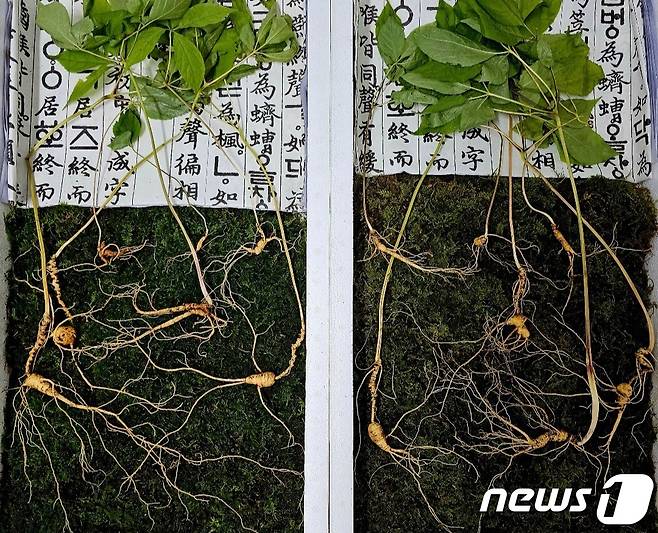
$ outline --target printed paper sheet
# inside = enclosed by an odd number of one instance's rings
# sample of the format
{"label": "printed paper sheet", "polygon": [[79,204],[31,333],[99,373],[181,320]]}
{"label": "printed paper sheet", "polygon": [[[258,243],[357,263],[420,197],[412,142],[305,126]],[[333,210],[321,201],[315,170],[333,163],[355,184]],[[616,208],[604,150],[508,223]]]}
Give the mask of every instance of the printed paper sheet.
{"label": "printed paper sheet", "polygon": [[[590,47],[592,58],[601,64],[605,72],[605,78],[596,89],[594,96],[600,99],[592,118],[595,129],[620,154],[607,163],[593,167],[575,167],[575,175],[583,177],[597,175],[640,182],[651,177],[651,120],[643,21],[642,0],[565,0],[551,32],[581,32]],[[420,138],[411,134],[417,129],[419,122],[417,110],[391,104],[382,105],[395,88],[390,84],[373,109],[373,101],[384,78],[383,63],[377,51],[375,32],[376,19],[386,0],[356,0],[357,33],[356,38],[356,88],[355,95],[357,147],[356,151],[357,167],[367,174],[422,173],[431,159],[438,136],[430,134]],[[489,129],[477,128],[450,137],[436,160],[432,175],[489,175],[505,162],[501,150],[500,136]],[[390,0],[408,32],[420,25],[434,21],[438,0]],[[547,175],[564,175],[565,170],[556,150],[552,149],[535,151],[532,162]],[[515,175],[520,175],[523,169],[519,162],[514,170]]]}
{"label": "printed paper sheet", "polygon": [[[157,144],[173,139],[158,155],[165,174],[166,183],[162,184],[152,159],[140,165],[111,200],[111,206],[145,206],[165,204],[164,188],[177,205],[273,209],[274,205],[265,175],[256,155],[274,182],[283,211],[305,211],[306,130],[304,112],[306,64],[306,0],[284,0],[279,3],[283,11],[291,16],[302,50],[291,63],[265,65],[258,73],[217,92],[198,120],[153,121]],[[47,131],[72,113],[85,108],[101,95],[125,84],[115,73],[107,75],[96,94],[66,106],[70,90],[83,74],[69,74],[53,59],[58,50],[47,34],[35,27],[36,0],[14,0],[11,27],[9,83],[9,132],[6,151],[8,201],[21,205],[30,205],[26,177],[25,157],[32,146],[46,135]],[[68,124],[47,140],[33,158],[37,194],[40,205],[69,204],[83,206],[100,205],[137,162],[152,152],[151,142],[145,131],[134,149],[110,150],[107,146],[111,137],[111,125],[127,101],[115,100],[108,102]],[[82,0],[60,0],[77,21],[82,15]],[[268,12],[258,0],[249,0],[257,27]],[[231,124],[238,124],[246,134],[247,145]],[[230,6],[230,0],[219,1]]]}

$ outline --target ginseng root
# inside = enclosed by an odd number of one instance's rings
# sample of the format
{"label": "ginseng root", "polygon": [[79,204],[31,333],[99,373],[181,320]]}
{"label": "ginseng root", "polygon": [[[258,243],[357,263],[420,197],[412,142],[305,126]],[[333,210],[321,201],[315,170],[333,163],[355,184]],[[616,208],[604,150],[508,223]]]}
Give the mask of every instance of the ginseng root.
{"label": "ginseng root", "polygon": [[244,382],[249,385],[253,385],[260,389],[261,388],[270,388],[275,384],[276,380],[276,376],[274,372],[261,372],[246,377]]}
{"label": "ginseng root", "polygon": [[396,456],[400,456],[406,458],[410,457],[410,454],[406,450],[398,449],[391,447],[387,440],[387,437],[381,424],[372,421],[368,426],[368,433],[369,437],[373,443],[385,452]]}

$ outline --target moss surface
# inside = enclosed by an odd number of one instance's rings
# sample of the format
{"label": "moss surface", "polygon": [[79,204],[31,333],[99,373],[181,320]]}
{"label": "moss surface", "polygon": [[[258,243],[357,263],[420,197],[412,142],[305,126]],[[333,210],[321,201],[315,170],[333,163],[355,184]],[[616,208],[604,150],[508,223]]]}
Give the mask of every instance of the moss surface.
{"label": "moss surface", "polygon": [[[484,321],[499,314],[510,305],[515,272],[482,256],[479,273],[463,282],[419,275],[397,263],[387,299],[383,358],[382,397],[379,418],[387,430],[403,413],[422,402],[428,381],[423,370],[433,366],[432,343],[481,338]],[[428,262],[436,266],[463,265],[469,261],[473,239],[481,234],[494,180],[463,178],[429,178],[422,189],[407,232],[404,249],[413,253],[431,252]],[[495,484],[513,490],[520,487],[600,487],[601,481],[618,473],[654,473],[650,455],[655,436],[647,415],[649,389],[640,403],[629,409],[613,442],[610,469],[597,478],[597,465],[572,447],[559,455],[517,458],[506,475]],[[360,450],[357,458],[355,523],[357,531],[389,533],[438,531],[409,473],[390,465],[389,457],[373,446],[366,436],[367,392],[364,387],[358,400],[362,422],[357,422]],[[614,240],[624,262],[647,302],[650,286],[644,264],[656,226],[654,205],[647,191],[628,183],[594,179],[579,183],[584,214],[608,241]],[[635,364],[633,353],[647,342],[644,321],[619,272],[606,254],[596,253],[590,257],[595,361],[616,384],[632,375]],[[525,207],[518,185],[515,191],[515,219],[520,245],[534,244],[523,253],[537,271],[531,278],[530,306],[534,321],[563,351],[582,355],[583,350],[574,335],[554,320],[555,312],[566,300],[566,294],[540,277],[539,273],[563,283],[568,279],[566,257],[553,237],[548,222]],[[492,477],[506,468],[507,458],[467,454],[480,472],[479,479],[466,463],[426,465],[422,479],[425,493],[443,521],[472,533],[478,530],[480,501]],[[357,368],[366,369],[372,361],[377,324],[377,306],[386,264],[381,257],[356,262],[356,338]],[[595,497],[585,513],[489,513],[482,516],[481,530],[514,532],[601,531],[603,526],[595,519]],[[404,175],[371,179],[368,189],[369,216],[375,227],[393,242],[417,178]],[[443,416],[424,422],[416,443],[451,446],[454,427],[463,428],[462,419],[470,417],[463,404],[448,403]],[[528,180],[528,194],[535,205],[551,213],[573,245],[578,245],[575,219],[540,182]],[[558,426],[583,435],[588,423],[588,397],[553,402]],[[573,391],[573,380],[546,375],[545,360],[515,369],[527,378],[565,392]],[[576,277],[576,288],[564,315],[567,324],[579,331],[583,329],[581,279]],[[491,232],[508,237],[506,187],[502,186],[492,220]],[[412,436],[420,418],[437,412],[441,395],[433,398],[401,426],[404,433]],[[370,257],[362,212],[357,221],[357,260]],[[656,531],[654,507],[642,522],[627,529],[634,531]],[[510,248],[497,240],[490,241],[490,250],[509,264]],[[465,346],[449,348],[456,361],[464,360],[471,351]],[[562,181],[558,188],[569,198],[570,184]],[[588,237],[589,251],[598,251],[593,240]],[[614,397],[609,394],[603,398],[614,405]],[[365,373],[357,372],[356,387]],[[602,423],[609,428],[611,415]],[[594,439],[599,444],[605,430]]]}
{"label": "moss surface", "polygon": [[[146,508],[129,488],[119,489],[124,477],[94,437],[95,452],[91,464],[97,469],[82,480],[79,460],[80,446],[68,421],[54,405],[35,394],[29,394],[32,409],[47,416],[38,425],[59,479],[62,496],[73,531],[231,532],[241,530],[238,517],[220,502],[201,503],[185,498],[168,502],[159,478],[151,471],[141,472],[139,487],[143,500],[155,503],[148,509],[154,523],[151,530]],[[124,245],[150,244],[132,260],[118,261],[103,274],[93,270],[63,272],[61,282],[66,300],[77,314],[104,304],[113,285],[143,282],[157,308],[200,300],[198,285],[188,257],[170,260],[186,251],[184,241],[166,208],[105,210],[100,217],[104,241]],[[169,442],[191,455],[241,454],[271,466],[303,470],[303,454],[300,446],[289,447],[286,431],[264,410],[253,387],[241,386],[218,391],[205,397],[184,429]],[[298,530],[302,524],[301,506],[303,483],[301,477],[281,473],[278,478],[242,461],[228,460],[199,467],[181,467],[177,475],[180,485],[193,492],[219,495],[242,516],[247,527],[272,532]],[[257,357],[264,370],[283,370],[300,325],[285,259],[275,242],[260,256],[243,259],[231,274],[231,289],[239,295],[256,330],[265,333],[259,340]],[[24,473],[21,447],[11,439],[14,393],[10,393],[6,418],[5,458],[0,531],[61,531],[62,511],[55,503],[55,488],[44,453],[30,448],[27,466],[31,487]],[[32,215],[28,210],[14,210],[7,219],[14,261],[10,298],[8,351],[15,386],[42,313],[42,295],[18,280],[32,279],[39,261]],[[227,309],[230,325],[206,344],[191,340],[150,343],[152,358],[164,365],[188,356],[190,364],[222,377],[241,377],[255,372],[250,357],[253,338],[242,315]],[[200,255],[204,264],[254,239],[254,220],[252,212],[203,209],[212,239],[207,241]],[[266,403],[286,422],[300,444],[303,438],[304,361],[303,354],[291,376],[264,393]],[[116,385],[138,374],[144,366],[144,355],[136,349],[125,349],[87,370],[93,382]],[[49,251],[68,237],[91,214],[87,210],[60,207],[43,210],[43,225]],[[172,377],[147,371],[136,392],[154,399],[168,395],[174,382],[180,394],[193,394],[210,386],[189,375]],[[92,228],[63,255],[59,268],[93,260],[99,233]],[[290,242],[296,241],[294,252],[299,286],[304,289],[304,220],[298,216],[285,216]],[[48,377],[61,377],[60,365],[75,376],[70,364],[50,342],[37,362],[37,371]],[[125,438],[101,429],[108,446],[126,464],[134,467],[142,456]],[[115,300],[97,316],[110,320],[136,316],[129,299]],[[80,343],[88,345],[108,335],[107,329],[89,320],[78,324]],[[193,240],[199,239],[204,231],[201,218],[191,209],[179,210]],[[151,421],[167,426],[181,420],[159,414]],[[220,285],[222,271],[208,275],[209,287]],[[86,391],[88,404],[103,400],[101,394]],[[89,429],[89,418],[76,413],[73,417]],[[263,218],[275,227],[275,217],[267,215]]]}

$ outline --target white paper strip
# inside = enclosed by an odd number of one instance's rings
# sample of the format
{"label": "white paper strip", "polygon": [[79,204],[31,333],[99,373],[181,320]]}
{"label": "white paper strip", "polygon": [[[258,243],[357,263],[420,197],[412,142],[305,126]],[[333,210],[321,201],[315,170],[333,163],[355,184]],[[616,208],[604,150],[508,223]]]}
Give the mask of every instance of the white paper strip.
{"label": "white paper strip", "polygon": [[[589,43],[593,59],[602,65],[606,76],[594,93],[599,99],[593,118],[596,129],[620,154],[605,164],[592,167],[575,167],[576,176],[602,175],[611,178],[641,181],[651,176],[651,115],[649,103],[641,0],[564,0],[562,9],[551,31],[579,31]],[[414,114],[417,110],[382,108],[380,99],[378,108],[371,113],[373,98],[384,77],[382,62],[377,50],[374,34],[376,19],[386,0],[355,0],[358,12],[357,25],[357,61],[355,66],[356,88],[355,96],[357,148],[356,164],[368,174],[407,172],[419,173],[424,170],[436,145],[436,136],[428,135],[420,139],[412,135],[418,120]],[[448,138],[431,174],[488,175],[501,164],[506,165],[505,155],[500,159],[500,137],[484,129],[474,129]],[[433,20],[438,2],[434,0],[389,0],[408,31]],[[565,170],[554,148],[537,151],[533,157],[534,163],[549,175],[563,175]],[[522,174],[521,163],[515,158],[514,175]]]}
{"label": "white paper strip", "polygon": [[[290,65],[266,64],[258,73],[216,93],[199,120],[152,121],[156,145],[175,139],[158,153],[158,161],[165,175],[165,188],[175,204],[272,210],[274,205],[262,165],[273,180],[283,211],[305,211],[306,148],[303,87],[306,73],[306,0],[284,0],[281,8],[293,18],[295,31],[302,45],[301,51]],[[66,105],[71,89],[84,74],[69,74],[53,59],[58,50],[47,34],[34,27],[36,0],[15,0],[11,25],[10,63],[9,130],[7,153],[7,198],[19,205],[28,205],[25,158],[29,148],[68,115],[125,82],[109,75],[93,97]],[[138,160],[154,151],[149,134],[144,130],[136,149],[108,150],[107,144],[111,138],[111,125],[123,103],[115,101],[104,105],[66,125],[42,147],[33,159],[38,198],[42,205],[67,204],[86,206],[101,203]],[[152,159],[126,180],[111,205],[126,206],[164,205],[165,200],[159,175]],[[258,0],[249,0],[257,27],[268,12]],[[76,0],[60,0],[77,21],[81,16],[82,4]],[[240,125],[255,152],[250,152],[232,124]],[[231,0],[219,0],[228,5]]]}

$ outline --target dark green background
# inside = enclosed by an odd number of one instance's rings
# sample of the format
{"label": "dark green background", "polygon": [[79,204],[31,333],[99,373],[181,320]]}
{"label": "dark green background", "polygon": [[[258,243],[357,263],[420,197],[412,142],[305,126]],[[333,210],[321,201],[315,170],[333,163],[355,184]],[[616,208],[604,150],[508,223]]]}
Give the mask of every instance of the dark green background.
{"label": "dark green background", "polygon": [[[98,445],[92,465],[106,469],[107,479],[92,473],[86,477],[98,486],[82,481],[78,459],[79,447],[66,420],[51,402],[44,410],[52,429],[42,421],[38,425],[52,458],[73,531],[231,532],[240,530],[239,520],[221,503],[201,504],[187,500],[189,516],[175,498],[167,508],[150,510],[155,524],[152,530],[144,508],[131,492],[119,493],[121,474]],[[188,249],[167,208],[106,210],[99,216],[104,241],[125,245],[151,244],[130,261],[118,261],[102,275],[95,271],[62,273],[61,283],[65,298],[76,313],[105,302],[100,287],[144,281],[147,291],[156,291],[153,304],[157,307],[200,301],[199,287],[189,259],[167,261]],[[199,452],[209,455],[240,453],[269,465],[303,470],[302,446],[287,448],[287,433],[263,410],[254,387],[240,386],[213,393],[202,402],[185,431],[172,443],[191,454]],[[303,479],[282,473],[278,479],[244,462],[229,461],[202,467],[180,468],[180,484],[186,489],[219,495],[241,513],[247,526],[270,532],[299,530],[302,520]],[[240,297],[257,331],[271,330],[260,338],[257,358],[264,370],[282,370],[287,363],[291,344],[300,328],[285,257],[273,242],[261,256],[245,258],[231,273],[231,290]],[[12,442],[13,390],[8,397],[0,530],[54,532],[62,530],[62,512],[54,502],[54,486],[43,453],[30,448],[27,471],[32,481],[31,502],[19,444]],[[39,263],[31,210],[14,210],[7,218],[14,264],[11,281],[8,348],[12,385],[16,385],[42,313],[42,295],[15,280],[33,276]],[[252,336],[240,314],[227,309],[230,322],[224,332],[199,348],[198,341],[151,342],[154,360],[169,364],[186,352],[191,364],[220,376],[239,377],[255,372],[250,360]],[[205,265],[255,238],[254,215],[250,211],[203,210],[211,235],[199,256]],[[287,423],[299,443],[303,444],[304,382],[304,350],[291,376],[263,393],[270,408]],[[87,219],[90,210],[58,207],[42,210],[44,232],[50,252]],[[144,357],[135,349],[124,349],[88,372],[97,383],[119,384],[142,368]],[[305,220],[296,214],[285,216],[300,287],[304,291],[304,250]],[[93,260],[98,234],[94,226],[64,253],[59,268]],[[50,343],[38,358],[37,371],[48,377],[59,375],[60,352]],[[154,398],[167,393],[174,378],[149,372],[139,391]],[[123,437],[103,432],[109,447],[130,465],[140,457]],[[147,500],[166,501],[157,476],[148,470],[140,479],[140,489]],[[179,210],[194,243],[204,234],[202,220],[191,208]],[[120,300],[107,307],[98,317],[113,319],[136,316],[129,300]],[[109,333],[90,321],[77,324],[81,343],[90,344]],[[189,394],[209,388],[208,382],[178,375],[175,380],[179,392]],[[43,396],[29,394],[31,407],[40,412],[45,402]],[[220,285],[222,272],[207,275],[210,288]],[[273,215],[264,215],[266,233],[277,225]],[[74,418],[89,427],[89,418],[74,412]],[[101,399],[81,388],[90,404]],[[160,417],[156,421],[164,425],[175,421]]]}
{"label": "dark green background", "polygon": [[[399,416],[422,400],[427,382],[423,373],[424,364],[434,364],[429,341],[419,331],[410,313],[430,339],[440,341],[479,339],[486,316],[496,316],[510,305],[515,273],[483,257],[480,272],[464,282],[420,275],[397,262],[389,289],[385,322],[383,391],[390,395],[393,364],[396,400],[381,398],[380,422],[389,429]],[[412,253],[432,252],[428,264],[440,266],[467,264],[473,239],[481,234],[494,180],[465,178],[428,178],[420,193],[405,239],[405,249]],[[368,394],[364,386],[357,402],[361,413],[361,446],[356,465],[356,531],[378,533],[426,532],[438,530],[419,495],[413,478],[400,468],[382,467],[391,461],[369,441],[366,431]],[[596,179],[578,182],[584,213],[607,240],[615,239],[620,249],[619,254],[648,302],[650,284],[643,265],[656,227],[654,205],[647,190],[625,182]],[[646,343],[645,322],[613,262],[603,253],[590,257],[595,361],[618,383],[633,374],[635,350]],[[427,496],[444,522],[470,532],[478,531],[479,505],[492,477],[505,468],[506,458],[469,455],[480,472],[480,479],[461,461],[455,466],[434,465],[426,468],[422,480]],[[361,215],[357,218],[355,355],[358,368],[365,369],[372,363],[377,324],[376,311],[386,263],[380,255],[368,260],[366,228]],[[519,487],[595,487],[597,470],[582,454],[571,448],[557,457],[523,457],[516,460],[507,475],[497,485],[513,490]],[[650,391],[650,384],[641,404],[629,409],[613,442],[611,468],[600,476],[599,483],[617,473],[653,473],[651,454],[654,438],[650,416],[645,417]],[[529,211],[523,201],[519,184],[515,179],[515,221],[519,243],[537,245],[525,252],[531,264],[540,272],[563,282],[567,277],[567,259],[556,242],[545,219]],[[532,532],[597,532],[605,530],[594,515],[595,499],[584,514],[488,513],[482,518],[482,531]],[[417,177],[401,175],[369,179],[367,198],[372,224],[393,243]],[[526,301],[536,303],[534,320],[562,349],[583,354],[574,337],[554,322],[550,305],[560,306],[566,295],[531,274],[531,291]],[[578,244],[575,217],[537,180],[528,180],[528,193],[534,204],[552,214],[575,248]],[[451,445],[452,423],[465,416],[463,404],[448,403],[444,418],[425,423],[416,443]],[[565,401],[555,407],[559,425],[583,433],[590,421],[585,410]],[[507,218],[507,182],[503,178],[490,231],[509,237]],[[582,293],[577,289],[565,314],[566,322],[577,330],[582,331]],[[436,397],[402,427],[411,435],[421,416],[438,411]],[[549,378],[540,363],[516,369],[542,384]],[[646,518],[628,531],[656,531],[654,506]],[[489,249],[510,263],[510,248],[492,240]],[[571,198],[569,181],[555,182],[566,197]],[[562,384],[553,378],[553,388],[573,388],[573,381]],[[359,385],[365,370],[356,372],[355,386]],[[588,249],[593,252],[595,244],[588,236]],[[465,347],[459,361],[470,352]],[[604,399],[615,402],[609,393]]]}

